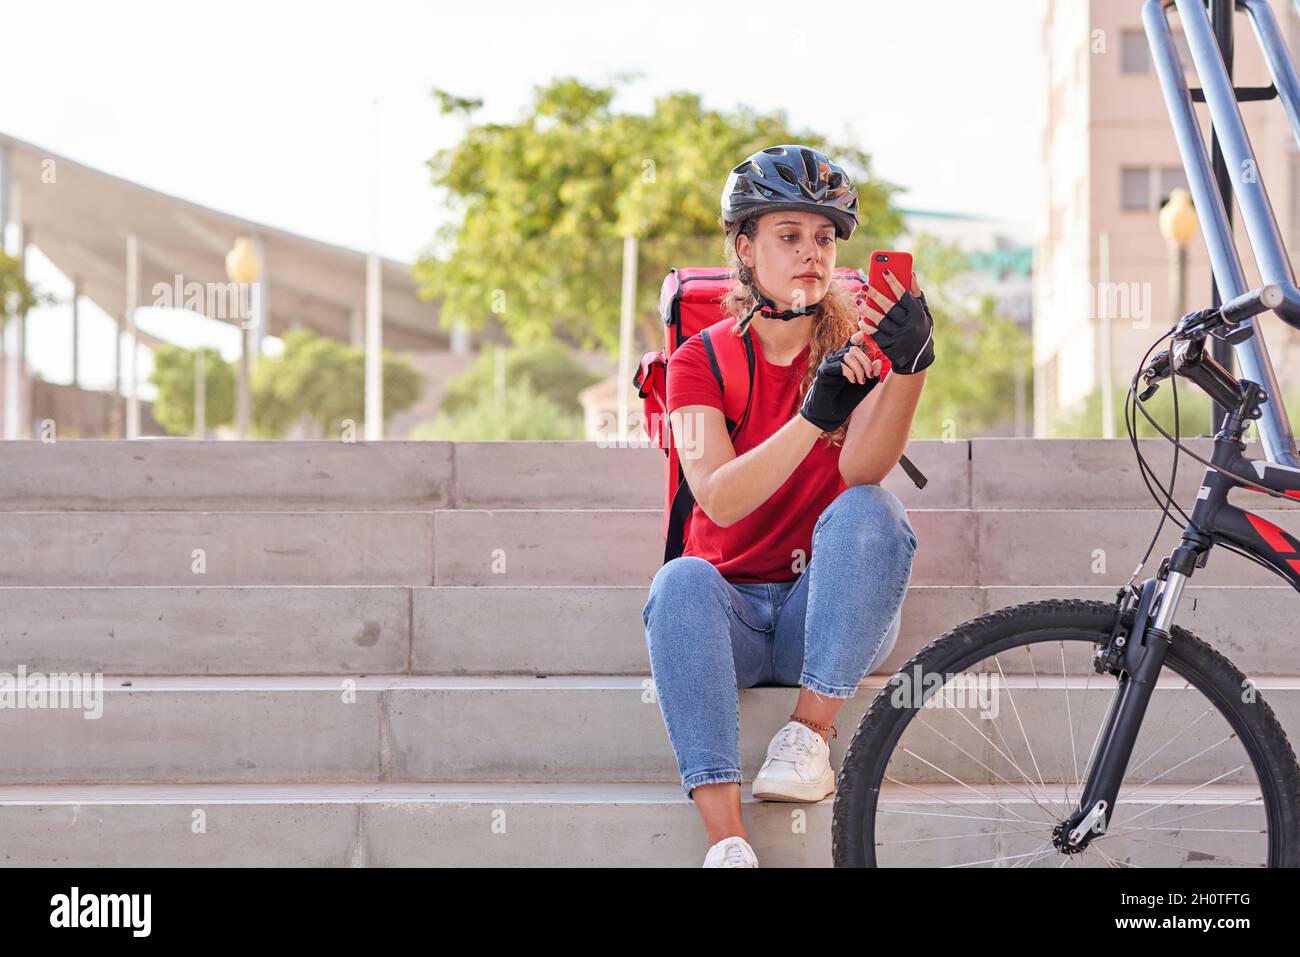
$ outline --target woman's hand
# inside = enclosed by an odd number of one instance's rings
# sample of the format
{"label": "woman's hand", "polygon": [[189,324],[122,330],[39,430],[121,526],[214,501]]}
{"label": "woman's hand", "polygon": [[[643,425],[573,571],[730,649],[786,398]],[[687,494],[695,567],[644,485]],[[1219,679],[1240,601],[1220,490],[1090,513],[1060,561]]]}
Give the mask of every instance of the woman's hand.
{"label": "woman's hand", "polygon": [[828,353],[820,363],[800,410],[801,415],[824,431],[833,431],[843,424],[855,408],[878,383],[882,361],[868,359],[860,344],[866,334],[859,329],[838,349]]}
{"label": "woman's hand", "polygon": [[933,341],[934,321],[913,272],[910,291],[905,289],[887,268],[883,274],[895,297],[894,301],[874,287],[866,286],[856,299],[863,313],[859,320],[859,332],[871,334],[882,352],[891,360],[891,370],[902,375],[909,375],[923,370],[934,362]]}

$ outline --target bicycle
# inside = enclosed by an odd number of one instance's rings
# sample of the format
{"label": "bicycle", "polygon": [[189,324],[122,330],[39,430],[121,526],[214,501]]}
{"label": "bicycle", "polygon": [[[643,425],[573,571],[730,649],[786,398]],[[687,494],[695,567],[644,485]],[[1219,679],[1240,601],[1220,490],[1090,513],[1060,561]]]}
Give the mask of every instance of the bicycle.
{"label": "bicycle", "polygon": [[[1144,482],[1164,512],[1146,554],[1113,603],[1071,599],[1019,603],[964,622],[921,649],[885,685],[861,720],[845,752],[834,798],[832,838],[834,866],[1134,866],[1135,853],[1152,866],[1300,866],[1300,766],[1283,729],[1258,691],[1226,657],[1172,621],[1185,584],[1215,544],[1260,563],[1300,590],[1300,541],[1279,527],[1225,501],[1230,490],[1244,488],[1281,498],[1300,498],[1300,470],[1245,458],[1244,432],[1269,397],[1258,383],[1234,377],[1204,349],[1209,335],[1235,343],[1254,335],[1247,319],[1282,303],[1282,288],[1271,283],[1217,307],[1187,314],[1146,351],[1125,400],[1125,420]],[[1180,443],[1177,395],[1181,375],[1227,408],[1208,461]],[[1138,409],[1175,448],[1168,490],[1159,482],[1137,443]],[[1172,500],[1180,451],[1207,466],[1190,516]],[[1180,543],[1140,585],[1135,585],[1172,507],[1185,523]],[[1174,435],[1169,435],[1142,405],[1168,377],[1174,393]],[[1078,746],[1093,729],[1087,713],[1105,701],[1081,775]],[[985,730],[963,713],[972,694],[983,705],[992,684],[994,706],[977,715]],[[1026,723],[1052,747],[1034,750]],[[943,767],[917,752],[934,744]],[[1151,353],[1167,338],[1171,345],[1148,363]],[[1003,695],[1010,716],[1002,727]]]}

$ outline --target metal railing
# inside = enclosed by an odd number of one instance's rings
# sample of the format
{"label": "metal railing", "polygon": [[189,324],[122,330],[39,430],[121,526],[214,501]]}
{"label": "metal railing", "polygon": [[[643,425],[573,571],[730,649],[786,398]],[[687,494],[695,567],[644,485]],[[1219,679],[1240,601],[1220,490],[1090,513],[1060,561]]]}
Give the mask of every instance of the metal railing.
{"label": "metal railing", "polygon": [[[1284,322],[1300,330],[1300,292],[1238,105],[1239,101],[1280,98],[1291,129],[1300,149],[1300,83],[1268,0],[1235,0],[1235,9],[1247,12],[1266,60],[1274,84],[1267,88],[1235,88],[1219,47],[1224,31],[1231,50],[1231,11],[1217,27],[1212,27],[1206,0],[1145,0],[1141,14],[1155,69],[1162,90],[1209,255],[1218,299],[1224,302],[1248,291],[1220,184],[1230,182],[1263,284],[1273,283],[1283,288],[1284,300],[1273,313]],[[1242,376],[1262,385],[1270,395],[1257,426],[1267,461],[1300,468],[1300,460],[1272,364],[1255,318],[1250,320],[1256,334],[1234,346]],[[1175,5],[1201,87],[1194,91],[1186,83],[1167,17],[1168,7]],[[1194,99],[1208,104],[1212,133],[1228,175],[1217,180],[1193,107]],[[1300,12],[1300,0],[1293,1]]]}

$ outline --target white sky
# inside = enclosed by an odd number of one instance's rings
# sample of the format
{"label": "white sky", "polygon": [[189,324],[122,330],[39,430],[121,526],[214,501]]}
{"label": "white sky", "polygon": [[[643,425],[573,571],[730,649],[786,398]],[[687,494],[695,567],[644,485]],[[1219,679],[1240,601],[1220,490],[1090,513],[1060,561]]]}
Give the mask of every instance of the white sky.
{"label": "white sky", "polygon": [[[456,143],[463,121],[439,115],[427,91],[435,86],[486,101],[476,120],[515,120],[535,86],[560,74],[601,82],[629,70],[644,74],[614,103],[617,108],[648,112],[655,96],[681,89],[699,92],[709,108],[785,109],[791,125],[854,141],[874,155],[874,172],[909,188],[901,204],[1031,222],[1041,189],[1040,0],[874,0],[810,6],[754,0],[742,3],[497,2],[476,4],[367,0],[363,2],[90,2],[13,0],[3,13],[5,95],[0,101],[0,129],[70,158],[190,200],[317,238],[360,248],[369,246],[374,130],[370,99],[379,97],[379,246],[390,257],[414,259],[445,214],[423,163],[439,148]],[[70,378],[66,307],[33,317],[28,346],[34,367],[56,382]],[[82,350],[84,377],[91,386],[112,382],[112,341],[108,319],[98,316]],[[236,337],[217,342],[215,324],[166,318],[167,331],[142,316],[141,325],[193,345],[201,338],[234,352]],[[66,292],[43,270],[34,273],[52,292]]]}

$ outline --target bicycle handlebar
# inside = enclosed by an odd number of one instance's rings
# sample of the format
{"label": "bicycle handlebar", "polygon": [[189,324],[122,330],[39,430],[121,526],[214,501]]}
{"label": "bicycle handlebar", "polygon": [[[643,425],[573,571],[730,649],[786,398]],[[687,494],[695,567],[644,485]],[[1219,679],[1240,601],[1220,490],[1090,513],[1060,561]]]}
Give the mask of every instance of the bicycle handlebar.
{"label": "bicycle handlebar", "polygon": [[1147,386],[1140,398],[1143,402],[1154,393],[1160,381],[1175,373],[1195,383],[1221,406],[1228,408],[1235,406],[1240,398],[1240,382],[1226,368],[1204,350],[1205,337],[1223,326],[1236,326],[1261,313],[1278,307],[1285,298],[1281,286],[1276,284],[1266,284],[1214,308],[1188,314],[1179,323],[1173,335],[1174,344],[1171,349],[1160,352],[1138,376],[1145,379]]}
{"label": "bicycle handlebar", "polygon": [[1222,407],[1230,409],[1235,406],[1241,397],[1241,388],[1237,379],[1209,353],[1204,351],[1204,339],[1188,344],[1188,350],[1194,350],[1194,356],[1184,358],[1178,365],[1178,373],[1196,384]]}
{"label": "bicycle handlebar", "polygon": [[1225,324],[1236,325],[1260,313],[1277,308],[1284,301],[1284,294],[1281,286],[1276,284],[1268,284],[1243,294],[1220,306],[1217,311]]}

